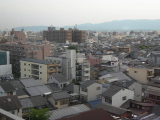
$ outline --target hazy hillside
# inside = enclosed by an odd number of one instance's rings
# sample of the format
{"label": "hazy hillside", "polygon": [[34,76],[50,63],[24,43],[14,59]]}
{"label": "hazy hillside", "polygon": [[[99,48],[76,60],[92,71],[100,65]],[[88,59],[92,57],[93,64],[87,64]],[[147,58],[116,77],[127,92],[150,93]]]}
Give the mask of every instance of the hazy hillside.
{"label": "hazy hillside", "polygon": [[[156,20],[147,20],[143,19],[145,20],[123,20],[107,22],[97,24],[93,24],[89,23],[77,25],[77,28],[83,30],[144,30],[148,29],[153,30],[160,30],[160,19]],[[26,30],[36,31],[40,31],[47,30],[47,27],[49,26],[31,26],[27,27],[23,27]],[[74,28],[74,26],[61,26],[64,27],[66,29],[70,28]],[[16,30],[20,30],[22,27],[18,27],[16,28],[14,29]],[[59,28],[58,26],[57,28],[55,24],[56,29],[60,29]]]}

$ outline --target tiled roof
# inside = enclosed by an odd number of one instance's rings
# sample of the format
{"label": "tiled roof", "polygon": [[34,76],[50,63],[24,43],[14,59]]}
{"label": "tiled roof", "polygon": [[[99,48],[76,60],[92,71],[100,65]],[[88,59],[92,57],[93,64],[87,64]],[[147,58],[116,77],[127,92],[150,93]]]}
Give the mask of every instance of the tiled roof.
{"label": "tiled roof", "polygon": [[20,101],[23,107],[21,108],[29,108],[43,106],[48,104],[47,100],[43,97],[41,96],[36,96],[32,97],[29,97],[20,99]]}
{"label": "tiled roof", "polygon": [[65,98],[69,98],[71,96],[65,91],[56,91],[58,92],[53,92],[51,95],[52,98],[56,100],[65,99]]}
{"label": "tiled roof", "polygon": [[110,88],[104,92],[103,91],[102,96],[109,97],[110,98],[120,91],[122,88],[123,90],[123,88],[116,86],[110,86]]}
{"label": "tiled roof", "polygon": [[101,103],[97,105],[96,108],[101,108],[110,113],[113,114],[120,116],[127,112],[131,112],[131,111],[121,108],[116,107],[108,104]]}
{"label": "tiled roof", "polygon": [[10,82],[1,82],[0,85],[5,92],[8,92],[15,91],[15,89]]}
{"label": "tiled roof", "polygon": [[0,97],[0,108],[5,109],[3,110],[9,111],[18,109],[22,108],[22,106],[19,100],[18,101],[18,97],[16,95],[13,95],[9,96],[4,96]]}

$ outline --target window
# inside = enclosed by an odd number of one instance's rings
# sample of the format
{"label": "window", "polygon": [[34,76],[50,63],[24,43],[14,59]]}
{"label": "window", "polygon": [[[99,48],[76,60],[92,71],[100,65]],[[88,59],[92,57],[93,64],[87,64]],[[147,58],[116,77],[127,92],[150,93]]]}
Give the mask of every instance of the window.
{"label": "window", "polygon": [[60,105],[68,104],[68,100],[61,100],[60,103]]}
{"label": "window", "polygon": [[97,90],[100,90],[100,87],[97,87]]}
{"label": "window", "polygon": [[29,64],[28,64],[29,66],[31,65]]}
{"label": "window", "polygon": [[23,75],[26,77],[26,74]]}
{"label": "window", "polygon": [[80,89],[84,92],[87,92],[87,89],[83,88]]}
{"label": "window", "polygon": [[42,66],[39,67],[42,68]]}
{"label": "window", "polygon": [[26,63],[23,64],[26,65]]}
{"label": "window", "polygon": [[57,101],[56,100],[55,105],[57,105]]}
{"label": "window", "polygon": [[134,73],[137,73],[139,71],[134,71]]}
{"label": "window", "polygon": [[42,72],[39,73],[42,74]]}
{"label": "window", "polygon": [[26,69],[23,70],[26,71]]}
{"label": "window", "polygon": [[121,100],[126,100],[126,96],[125,96],[121,98],[123,99]]}
{"label": "window", "polygon": [[11,111],[12,114],[15,114],[15,111]]}

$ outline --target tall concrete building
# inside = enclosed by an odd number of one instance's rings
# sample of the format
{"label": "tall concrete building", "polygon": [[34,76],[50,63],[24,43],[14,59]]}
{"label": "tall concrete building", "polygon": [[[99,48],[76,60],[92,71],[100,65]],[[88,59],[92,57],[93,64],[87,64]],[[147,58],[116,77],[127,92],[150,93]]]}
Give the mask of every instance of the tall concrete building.
{"label": "tall concrete building", "polygon": [[9,76],[10,78],[12,75],[12,65],[10,63],[9,59],[10,55],[9,57],[9,51],[0,51],[0,78],[3,77],[5,78]]}
{"label": "tall concrete building", "polygon": [[20,59],[25,58],[33,58],[42,60],[47,56],[51,56],[52,54],[52,48],[50,44],[49,43],[37,44],[19,44],[13,43],[15,44],[9,43],[11,44],[0,44],[0,50],[7,51],[11,52],[10,53],[10,62],[12,65],[12,69],[14,73],[20,73]]}
{"label": "tall concrete building", "polygon": [[74,50],[66,50],[66,56],[64,57],[57,56],[53,56],[45,57],[45,60],[54,62],[58,64],[60,67],[61,65],[62,73],[68,80],[72,81],[74,79],[78,82],[83,81],[90,80],[90,65],[89,61],[85,60],[84,59],[84,55],[80,53],[76,53],[76,51]]}
{"label": "tall concrete building", "polygon": [[47,39],[48,41],[62,43],[66,43],[67,41],[70,42],[76,42],[81,43],[85,42],[86,36],[87,36],[85,31],[80,30],[76,29],[69,28],[68,30],[64,30],[64,28],[60,28],[60,30],[56,30],[55,27],[51,26],[52,27],[48,27],[48,30],[43,31],[43,39]]}

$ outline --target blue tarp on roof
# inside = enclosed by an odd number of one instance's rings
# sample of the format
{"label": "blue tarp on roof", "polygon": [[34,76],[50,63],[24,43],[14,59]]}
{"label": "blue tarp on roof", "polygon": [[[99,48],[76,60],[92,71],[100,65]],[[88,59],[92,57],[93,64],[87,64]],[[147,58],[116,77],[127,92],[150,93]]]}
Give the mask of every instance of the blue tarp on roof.
{"label": "blue tarp on roof", "polygon": [[100,98],[99,100],[91,101],[87,103],[93,108],[95,108],[98,104],[102,103],[102,100]]}

